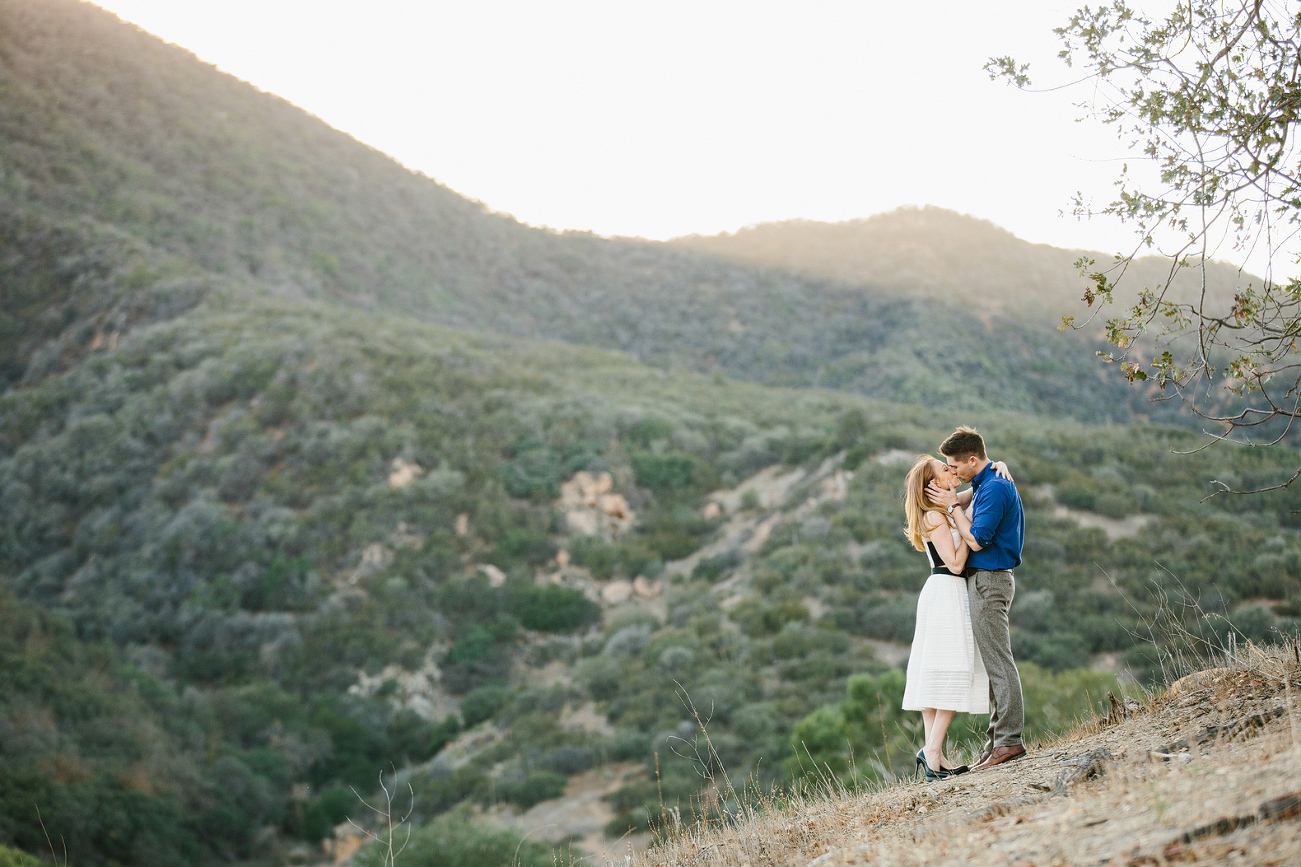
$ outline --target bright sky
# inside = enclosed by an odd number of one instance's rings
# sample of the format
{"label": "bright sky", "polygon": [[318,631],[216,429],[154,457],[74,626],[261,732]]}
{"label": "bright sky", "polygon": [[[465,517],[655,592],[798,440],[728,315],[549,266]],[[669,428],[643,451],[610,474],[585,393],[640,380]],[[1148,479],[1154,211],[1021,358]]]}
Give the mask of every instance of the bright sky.
{"label": "bright sky", "polygon": [[1119,142],[1092,122],[1076,123],[1078,92],[1023,93],[991,80],[981,67],[990,56],[1008,54],[1032,62],[1041,83],[1066,81],[1052,28],[1064,24],[1077,3],[1054,0],[937,0],[899,3],[882,0],[688,0],[460,0],[98,0],[100,5],[264,90],[273,92],[457,191],[532,225],[661,239],[689,233],[712,234],[759,222],[797,218],[833,221],[870,216],[904,205],[933,204],[988,219],[1031,241],[1114,252],[1133,247],[1132,231],[1112,220],[1063,217],[1076,190],[1103,204],[1124,157]]}

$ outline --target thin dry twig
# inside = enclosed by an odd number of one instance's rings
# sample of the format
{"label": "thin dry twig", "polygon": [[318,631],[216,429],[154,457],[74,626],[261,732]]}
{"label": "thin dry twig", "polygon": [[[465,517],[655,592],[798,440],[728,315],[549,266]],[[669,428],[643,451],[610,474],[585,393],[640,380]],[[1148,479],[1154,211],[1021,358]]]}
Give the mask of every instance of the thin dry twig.
{"label": "thin dry twig", "polygon": [[[368,828],[364,828],[355,822],[350,816],[347,823],[358,830],[369,840],[375,841],[384,847],[384,854],[381,863],[384,867],[394,867],[397,858],[405,849],[409,842],[412,830],[408,821],[414,810],[414,791],[409,781],[407,785],[409,793],[409,806],[406,814],[394,822],[392,809],[393,803],[393,796],[384,780],[384,775],[382,770],[379,775],[379,784],[384,797],[384,805],[382,809],[371,804],[357,792],[354,787],[349,787],[362,804],[383,820],[387,830],[383,837]],[[406,832],[402,845],[395,852],[394,847],[394,829],[404,827]],[[396,785],[397,773],[393,768],[393,780]]]}
{"label": "thin dry twig", "polygon": [[[58,867],[59,863],[47,830],[43,822],[43,818],[40,812],[39,805],[34,805],[38,816],[38,821],[45,837],[50,850],[53,863]],[[62,835],[60,835],[61,843],[63,850],[63,867],[67,867],[68,859],[66,841]]]}

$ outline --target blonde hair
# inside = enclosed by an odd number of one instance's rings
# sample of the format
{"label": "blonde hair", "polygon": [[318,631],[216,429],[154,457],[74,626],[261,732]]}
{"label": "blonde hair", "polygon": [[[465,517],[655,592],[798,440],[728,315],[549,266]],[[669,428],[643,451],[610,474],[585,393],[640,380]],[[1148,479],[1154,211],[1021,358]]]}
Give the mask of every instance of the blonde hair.
{"label": "blonde hair", "polygon": [[944,507],[932,501],[927,494],[927,485],[937,477],[931,463],[937,459],[929,455],[920,455],[907,475],[904,502],[906,521],[906,536],[917,551],[925,551],[925,541],[927,534],[924,529],[923,520],[926,512],[938,512],[950,527],[956,526]]}

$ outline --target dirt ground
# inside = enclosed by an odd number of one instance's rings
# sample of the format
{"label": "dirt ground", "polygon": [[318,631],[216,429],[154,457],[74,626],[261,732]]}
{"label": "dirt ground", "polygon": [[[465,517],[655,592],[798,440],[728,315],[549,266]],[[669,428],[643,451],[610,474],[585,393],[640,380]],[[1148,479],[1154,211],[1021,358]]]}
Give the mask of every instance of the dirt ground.
{"label": "dirt ground", "polygon": [[605,837],[604,828],[615,814],[605,798],[619,789],[626,782],[626,777],[642,770],[641,763],[617,763],[572,776],[564,797],[543,802],[524,812],[503,806],[487,812],[496,822],[513,827],[533,840],[560,846],[567,843],[567,848],[575,854],[586,853],[587,863],[621,862],[626,855],[646,848],[650,835],[641,834],[616,840]]}
{"label": "dirt ground", "polygon": [[1110,719],[1094,721],[1051,743],[1033,744],[1027,757],[993,769],[930,783],[910,780],[869,793],[806,797],[790,807],[755,814],[729,828],[689,829],[631,859],[631,867],[726,865],[752,867],[847,867],[860,864],[1095,865],[1237,864],[1301,866],[1301,649],[1288,648],[1249,649],[1232,664],[1186,677],[1144,705],[1117,709]]}

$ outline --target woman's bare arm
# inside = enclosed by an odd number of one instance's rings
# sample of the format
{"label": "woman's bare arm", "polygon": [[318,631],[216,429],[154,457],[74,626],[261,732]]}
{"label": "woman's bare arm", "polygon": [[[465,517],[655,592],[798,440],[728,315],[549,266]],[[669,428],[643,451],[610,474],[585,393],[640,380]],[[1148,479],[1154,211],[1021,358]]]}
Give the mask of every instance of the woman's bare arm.
{"label": "woman's bare arm", "polygon": [[970,550],[964,538],[955,546],[948,524],[938,514],[933,512],[927,514],[925,520],[929,539],[934,546],[945,566],[952,574],[959,575],[963,572]]}

